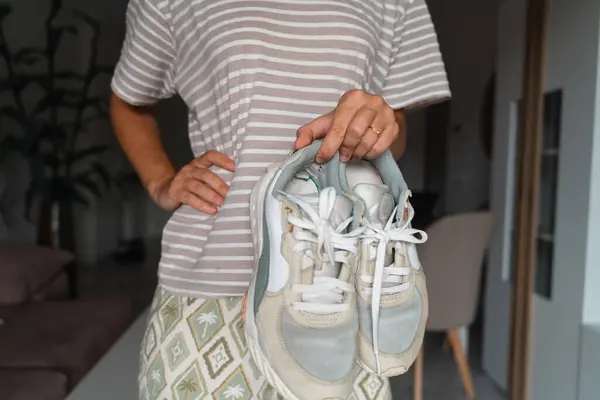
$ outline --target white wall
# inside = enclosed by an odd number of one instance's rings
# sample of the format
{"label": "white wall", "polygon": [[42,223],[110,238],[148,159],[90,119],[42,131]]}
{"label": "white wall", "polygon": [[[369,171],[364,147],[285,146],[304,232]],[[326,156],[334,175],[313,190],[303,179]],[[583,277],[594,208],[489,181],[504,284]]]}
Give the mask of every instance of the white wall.
{"label": "white wall", "polygon": [[579,395],[578,400],[597,400],[600,393],[600,381],[598,377],[600,369],[600,325],[590,325],[584,327],[582,335],[581,358],[581,365]]}
{"label": "white wall", "polygon": [[[535,296],[532,371],[532,400],[565,400],[577,398],[579,377],[581,336],[584,306],[583,297],[587,272],[590,266],[589,247],[599,238],[590,239],[590,187],[593,158],[598,68],[598,31],[600,19],[600,3],[595,0],[553,0],[551,6],[548,45],[547,75],[546,90],[562,88],[563,92],[563,109],[555,240],[553,294],[551,301]],[[509,330],[509,294],[506,289],[494,290],[508,264],[508,227],[512,198],[510,173],[512,169],[511,141],[513,133],[511,121],[511,103],[520,98],[523,61],[523,43],[525,35],[525,2],[518,0],[507,0],[502,6],[500,14],[498,61],[498,86],[496,113],[496,150],[492,178],[492,208],[499,222],[493,241],[488,279],[487,316],[484,350],[484,367],[502,385],[506,385],[506,374]],[[593,269],[599,264],[594,259]]]}
{"label": "white wall", "polygon": [[[598,244],[600,240],[600,51],[597,51],[596,56],[595,119],[593,132],[591,152],[592,161],[590,178],[589,215],[587,230],[587,247],[583,299],[583,311],[582,315],[583,331],[581,337],[580,376],[579,400],[594,400],[598,398],[600,391],[600,382],[598,378],[600,369],[600,289],[600,248]],[[600,39],[595,46],[600,47]],[[596,35],[600,35],[597,31]]]}
{"label": "white wall", "polygon": [[[600,247],[596,244],[600,242],[600,79],[596,79],[595,115],[594,132],[591,149],[592,157],[591,175],[589,181],[591,186],[589,201],[590,207],[588,225],[587,256],[587,263],[585,284],[583,320],[583,324],[600,324],[600,286]],[[600,51],[597,50],[597,65],[596,76],[600,78]],[[597,44],[600,48],[600,39]]]}

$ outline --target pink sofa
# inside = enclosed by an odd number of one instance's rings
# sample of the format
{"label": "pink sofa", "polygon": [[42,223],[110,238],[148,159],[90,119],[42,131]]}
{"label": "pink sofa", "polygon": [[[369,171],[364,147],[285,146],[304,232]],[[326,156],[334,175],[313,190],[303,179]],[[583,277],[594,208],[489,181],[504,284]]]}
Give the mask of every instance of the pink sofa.
{"label": "pink sofa", "polygon": [[69,284],[74,271],[74,256],[67,252],[39,246],[22,245],[0,244],[0,305],[15,305],[37,300],[65,300],[72,296]]}
{"label": "pink sofa", "polygon": [[75,258],[68,253],[35,246],[0,245],[0,400],[62,400],[68,393],[94,365],[127,328],[134,318],[132,303],[126,299],[113,299],[86,301],[70,299],[68,268],[73,268]]}

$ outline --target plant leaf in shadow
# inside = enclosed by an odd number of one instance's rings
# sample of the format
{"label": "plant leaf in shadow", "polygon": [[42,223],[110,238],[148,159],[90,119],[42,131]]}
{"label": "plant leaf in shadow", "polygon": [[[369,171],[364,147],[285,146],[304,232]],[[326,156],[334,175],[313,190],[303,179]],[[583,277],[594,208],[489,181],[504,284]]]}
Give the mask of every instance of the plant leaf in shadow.
{"label": "plant leaf in shadow", "polygon": [[[101,197],[111,186],[112,176],[98,158],[107,153],[107,146],[90,144],[90,138],[85,138],[92,130],[92,123],[108,120],[108,99],[95,94],[91,85],[96,78],[104,75],[111,76],[113,67],[99,65],[98,55],[101,24],[92,16],[80,11],[67,12],[63,7],[62,0],[47,0],[50,4],[49,13],[44,24],[46,39],[45,46],[26,47],[13,49],[7,41],[3,23],[12,11],[10,5],[0,5],[0,63],[6,64],[6,72],[0,80],[0,90],[8,94],[12,101],[0,107],[0,168],[6,165],[5,160],[12,155],[22,157],[29,167],[31,179],[25,194],[25,217],[30,218],[36,209],[35,215],[47,215],[42,208],[48,209],[55,203],[69,211],[73,204],[89,205],[93,199]],[[58,50],[64,35],[80,35],[84,30],[89,42],[89,56],[86,70],[80,71],[58,69],[56,63]],[[25,99],[24,93],[30,85],[36,85],[43,90],[39,100],[31,105],[31,99]]]}

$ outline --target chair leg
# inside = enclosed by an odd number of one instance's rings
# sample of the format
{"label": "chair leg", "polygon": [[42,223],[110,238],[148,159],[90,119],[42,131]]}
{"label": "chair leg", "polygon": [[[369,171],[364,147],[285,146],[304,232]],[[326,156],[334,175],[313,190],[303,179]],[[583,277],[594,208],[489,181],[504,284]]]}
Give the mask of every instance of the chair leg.
{"label": "chair leg", "polygon": [[447,337],[451,348],[452,348],[454,355],[465,391],[469,399],[475,399],[475,392],[469,365],[461,342],[458,329],[454,329],[447,332]]}
{"label": "chair leg", "polygon": [[423,375],[424,353],[424,346],[423,344],[416,359],[414,372],[413,393],[413,400],[423,400]]}

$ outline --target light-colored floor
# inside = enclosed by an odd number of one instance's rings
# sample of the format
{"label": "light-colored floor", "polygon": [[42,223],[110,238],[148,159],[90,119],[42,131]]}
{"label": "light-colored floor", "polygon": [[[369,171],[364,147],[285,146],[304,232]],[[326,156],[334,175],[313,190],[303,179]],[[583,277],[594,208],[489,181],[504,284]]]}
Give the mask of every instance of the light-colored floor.
{"label": "light-colored floor", "polygon": [[[125,296],[131,298],[140,313],[150,304],[156,284],[156,267],[158,260],[158,244],[155,240],[150,246],[151,251],[146,262],[135,264],[121,264],[108,260],[98,265],[82,268],[80,272],[80,289],[82,298],[93,298],[115,296]],[[424,400],[462,400],[466,399],[452,355],[442,350],[441,337],[436,334],[430,334],[426,337],[424,372]],[[143,333],[139,323],[137,327],[133,327],[131,332],[122,346],[130,349],[128,359],[121,362],[115,360],[115,356],[109,357],[96,367],[95,371],[100,371],[98,380],[86,378],[82,383],[82,387],[75,391],[76,396],[68,398],[74,400],[92,400],[106,397],[95,397],[92,388],[110,384],[110,377],[102,377],[102,370],[115,372],[112,365],[127,365],[130,370],[137,362],[137,346],[132,345]],[[470,359],[478,400],[504,400],[505,398],[480,368],[479,335],[476,331],[470,341]],[[405,400],[412,399],[412,370],[406,375],[394,378],[392,384],[394,399]],[[114,400],[135,400],[128,395],[124,397],[110,397]],[[129,374],[134,381],[132,388],[135,389],[136,370]],[[117,383],[121,386],[124,374],[119,373],[120,379]]]}
{"label": "light-colored floor", "polygon": [[[428,334],[426,338],[424,368],[424,387],[423,400],[462,400],[466,399],[452,354],[443,350],[442,343],[442,337],[438,334]],[[470,360],[477,399],[484,400],[505,400],[506,398],[497,388],[493,382],[481,371],[478,344],[479,335],[475,333],[471,339],[471,352]],[[413,378],[412,369],[406,375],[393,378],[392,384],[394,399],[407,400],[412,399],[413,387],[412,382]]]}

